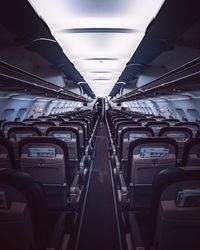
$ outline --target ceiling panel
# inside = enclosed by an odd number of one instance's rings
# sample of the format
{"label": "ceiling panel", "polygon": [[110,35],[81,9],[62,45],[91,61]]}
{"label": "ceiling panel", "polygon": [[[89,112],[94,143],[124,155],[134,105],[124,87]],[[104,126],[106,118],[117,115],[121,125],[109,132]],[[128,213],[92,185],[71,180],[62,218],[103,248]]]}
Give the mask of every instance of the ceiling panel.
{"label": "ceiling panel", "polygon": [[[109,95],[110,86],[115,84],[118,78],[117,76],[107,77],[105,71],[114,72],[122,72],[141,41],[149,24],[156,15],[164,0],[112,0],[103,0],[99,1],[89,0],[84,1],[80,0],[50,0],[46,1],[38,0],[28,0],[35,9],[38,15],[42,17],[49,27],[52,33],[62,48],[65,53],[82,75],[86,72],[99,71],[99,75],[97,78],[90,74],[86,74],[87,82],[98,97],[99,93],[95,92],[101,88],[94,88],[93,85],[98,78],[101,83],[105,85],[104,94]],[[107,79],[107,81],[102,81],[102,79]]]}

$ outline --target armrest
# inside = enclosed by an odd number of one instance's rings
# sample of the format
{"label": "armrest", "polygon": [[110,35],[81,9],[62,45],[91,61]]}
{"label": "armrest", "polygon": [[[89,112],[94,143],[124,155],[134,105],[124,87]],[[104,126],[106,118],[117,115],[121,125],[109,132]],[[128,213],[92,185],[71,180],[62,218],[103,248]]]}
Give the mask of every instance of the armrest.
{"label": "armrest", "polygon": [[85,158],[89,158],[90,157],[89,153],[90,147],[90,145],[87,145],[85,149]]}
{"label": "armrest", "polygon": [[77,173],[74,178],[72,184],[70,188],[70,195],[73,194],[77,194],[77,191],[79,191],[78,185],[79,181],[79,176],[80,178],[79,173]]}
{"label": "armrest", "polygon": [[72,184],[70,188],[70,204],[72,207],[72,208],[76,209],[77,205],[78,204],[81,193],[81,191],[79,187],[79,179],[80,175],[81,174],[77,173],[73,180]]}
{"label": "armrest", "polygon": [[92,135],[94,136],[96,132],[97,127],[99,120],[98,118],[97,120],[92,131]]}
{"label": "armrest", "polygon": [[119,173],[119,183],[120,181],[119,185],[120,183],[119,187],[120,186],[118,190],[118,194],[119,202],[121,203],[122,207],[126,206],[128,201],[128,192],[126,184],[122,173]]}
{"label": "armrest", "polygon": [[85,154],[81,159],[79,166],[80,170],[81,171],[83,171],[81,170],[85,168],[85,163],[86,157]]}
{"label": "armrest", "polygon": [[142,235],[141,235],[139,226],[136,219],[134,212],[130,212],[128,213],[128,217],[130,232],[132,240],[134,243],[134,249],[136,249],[145,250],[144,243],[142,239]]}
{"label": "armrest", "polygon": [[120,149],[120,147],[118,146],[116,146],[116,154],[119,155]]}
{"label": "armrest", "polygon": [[119,175],[119,179],[122,193],[127,193],[128,191],[124,178],[123,174],[121,172]]}
{"label": "armrest", "polygon": [[58,217],[56,222],[53,228],[54,228],[53,232],[51,233],[50,237],[46,250],[51,250],[58,249],[59,246],[64,234],[65,228],[66,213],[64,212],[62,212]]}
{"label": "armrest", "polygon": [[113,156],[116,156],[116,149],[113,143],[111,143],[111,148]]}
{"label": "armrest", "polygon": [[129,186],[129,192],[130,208],[133,210],[141,210],[139,211],[145,210],[149,210],[151,205],[152,189],[152,184],[136,184],[130,183]]}
{"label": "armrest", "polygon": [[79,170],[80,176],[82,179],[83,181],[84,179],[84,178],[87,172],[87,168],[86,163],[87,165],[87,160],[89,160],[88,157],[87,159],[85,155],[84,155],[81,160],[79,166]]}
{"label": "armrest", "polygon": [[118,157],[115,155],[113,155],[114,169],[114,173],[117,175],[119,175],[120,171],[121,167],[120,169],[120,163]]}

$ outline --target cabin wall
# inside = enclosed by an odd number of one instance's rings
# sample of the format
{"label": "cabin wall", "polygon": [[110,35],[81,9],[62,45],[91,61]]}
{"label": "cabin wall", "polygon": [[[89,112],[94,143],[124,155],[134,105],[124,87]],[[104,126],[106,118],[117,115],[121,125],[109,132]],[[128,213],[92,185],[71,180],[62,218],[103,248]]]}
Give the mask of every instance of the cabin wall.
{"label": "cabin wall", "polygon": [[152,102],[154,106],[154,108],[156,111],[156,115],[160,115],[166,118],[175,117],[174,110],[170,102],[166,101],[168,100],[158,99],[158,101],[155,97],[155,99],[152,99]]}
{"label": "cabin wall", "polygon": [[30,109],[34,102],[34,100],[21,100],[13,98],[6,98],[4,99],[0,98],[0,108],[1,106],[0,113],[0,119],[12,120],[16,120],[14,119],[18,118],[21,120],[25,119],[30,111]]}
{"label": "cabin wall", "polygon": [[29,114],[29,117],[32,116],[35,118],[39,117],[37,116],[45,115],[47,116],[53,114],[58,114],[71,111],[77,110],[77,108],[80,104],[80,102],[71,101],[67,100],[54,99],[46,100],[42,99],[44,100],[39,100],[35,102]]}
{"label": "cabin wall", "polygon": [[1,92],[0,95],[0,108],[1,106],[0,113],[0,119],[5,119],[8,121],[12,121],[16,120],[21,121],[26,118],[36,118],[42,115],[58,114],[60,113],[77,110],[78,107],[78,109],[82,109],[83,105],[81,102],[77,102],[73,101],[56,99],[42,98],[34,96],[28,96],[16,94],[12,94],[12,96],[11,97],[9,93]]}
{"label": "cabin wall", "polygon": [[200,100],[191,99],[188,98],[187,100],[185,99],[174,101],[171,104],[174,109],[175,114],[176,114],[178,119],[182,120],[185,118],[189,121],[195,121],[195,120],[200,118],[200,114],[199,110],[200,104]]}
{"label": "cabin wall", "polygon": [[[158,112],[154,104],[151,100],[141,100],[139,101],[133,101],[121,103],[121,106],[117,108],[119,109],[124,108],[125,108],[131,111],[138,112],[145,114],[152,114],[157,115],[158,113]],[[116,103],[115,105],[117,105]]]}
{"label": "cabin wall", "polygon": [[29,112],[28,117],[37,118],[37,117],[42,115],[46,115],[46,114],[49,104],[50,101],[47,99],[46,101],[45,99],[43,100],[38,99],[40,100],[35,100],[31,107]]}
{"label": "cabin wall", "polygon": [[[135,101],[127,102],[126,107],[127,105],[128,109],[136,112],[140,112],[145,114],[152,113],[155,115],[161,115],[165,117],[166,118],[176,118],[182,121],[186,120],[191,121],[196,121],[196,119],[200,119],[200,108],[199,110],[200,104],[200,93],[196,92],[192,93],[187,93],[178,95],[174,95],[158,98],[151,98],[151,100],[139,100]],[[124,107],[125,103],[121,105]]]}

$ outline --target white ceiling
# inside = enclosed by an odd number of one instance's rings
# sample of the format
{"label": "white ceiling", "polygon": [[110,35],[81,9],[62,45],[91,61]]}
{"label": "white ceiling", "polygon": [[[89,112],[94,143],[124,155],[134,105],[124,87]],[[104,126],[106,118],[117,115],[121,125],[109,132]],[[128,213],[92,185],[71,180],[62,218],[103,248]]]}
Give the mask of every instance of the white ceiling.
{"label": "white ceiling", "polygon": [[29,0],[36,11],[48,25],[53,35],[63,49],[66,55],[72,62],[82,75],[97,96],[104,96],[108,95],[117,81],[123,70],[138,46],[144,35],[146,29],[148,25],[156,15],[164,1],[165,0],[87,0],[50,0],[46,1],[42,0]]}

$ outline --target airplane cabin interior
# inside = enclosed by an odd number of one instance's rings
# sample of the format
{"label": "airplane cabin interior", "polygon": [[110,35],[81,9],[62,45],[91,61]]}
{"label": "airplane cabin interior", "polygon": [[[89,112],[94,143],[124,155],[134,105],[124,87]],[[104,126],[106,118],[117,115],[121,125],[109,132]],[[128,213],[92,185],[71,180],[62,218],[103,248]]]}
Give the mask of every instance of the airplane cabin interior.
{"label": "airplane cabin interior", "polygon": [[200,244],[200,14],[200,3],[196,0],[87,0],[83,1],[79,0],[2,0],[0,4],[0,249],[5,250],[200,250]]}

